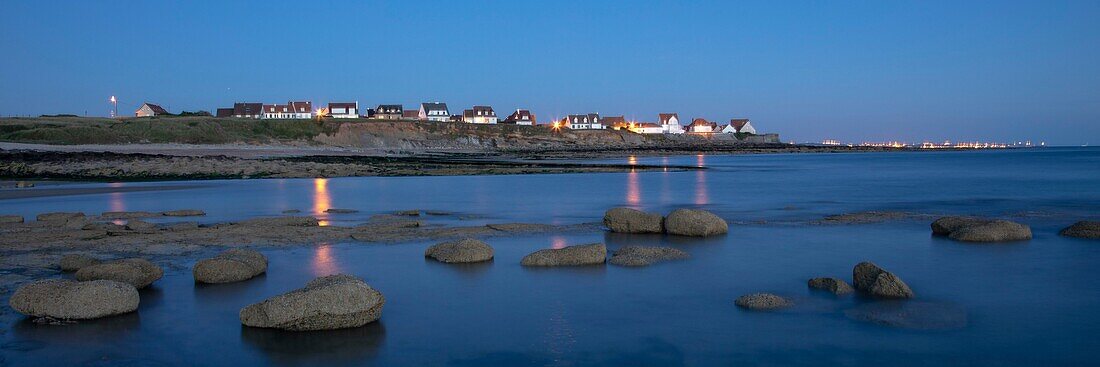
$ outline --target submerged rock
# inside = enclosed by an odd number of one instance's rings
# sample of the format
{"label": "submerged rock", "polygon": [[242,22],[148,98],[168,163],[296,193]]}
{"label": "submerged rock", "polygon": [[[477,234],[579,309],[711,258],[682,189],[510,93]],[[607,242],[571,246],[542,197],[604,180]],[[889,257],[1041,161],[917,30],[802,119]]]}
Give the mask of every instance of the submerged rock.
{"label": "submerged rock", "polygon": [[85,218],[85,214],[81,212],[50,212],[36,215],[36,220],[42,222],[63,222],[79,218]]}
{"label": "submerged rock", "polygon": [[1059,232],[1060,235],[1064,236],[1091,239],[1100,239],[1100,222],[1096,221],[1079,221],[1070,226],[1063,229]]}
{"label": "submerged rock", "polygon": [[192,270],[195,281],[202,283],[228,283],[246,280],[267,272],[268,260],[262,253],[249,249],[230,249],[218,254],[214,257],[197,261]]}
{"label": "submerged rock", "polygon": [[881,268],[870,262],[861,262],[854,267],[853,272],[853,283],[856,289],[870,294],[871,295],[884,298],[910,298],[914,297],[914,293],[902,280],[892,273]]}
{"label": "submerged rock", "polygon": [[918,215],[906,212],[886,211],[867,211],[860,212],[831,215],[825,217],[819,222],[827,224],[864,224],[909,219]]}
{"label": "submerged rock", "polygon": [[1005,220],[996,220],[972,217],[950,216],[938,219],[931,224],[933,235],[946,236],[955,240],[969,242],[998,242],[1027,240],[1033,237],[1029,226]]}
{"label": "submerged rock", "polygon": [[606,246],[600,243],[570,246],[559,249],[547,249],[539,250],[524,257],[521,261],[521,266],[574,266],[603,264],[606,260]]}
{"label": "submerged rock", "polygon": [[325,213],[334,214],[344,214],[357,213],[360,211],[352,209],[351,209],[330,208],[325,210]]}
{"label": "submerged rock", "polygon": [[645,266],[664,261],[683,259],[690,257],[688,253],[676,248],[668,247],[644,246],[625,246],[615,251],[609,260],[609,263],[621,266]]}
{"label": "submerged rock", "polygon": [[662,233],[664,229],[664,217],[658,214],[653,214],[629,208],[612,208],[606,212],[603,218],[603,222],[606,227],[613,232],[622,233]]}
{"label": "submerged rock", "polygon": [[676,235],[689,236],[710,236],[728,233],[728,225],[724,220],[710,212],[702,210],[688,209],[677,209],[670,213],[665,220],[664,226],[667,233]]}
{"label": "submerged rock", "polygon": [[290,210],[285,210],[281,212],[284,214],[296,214],[301,212],[301,210],[295,209],[288,209]]}
{"label": "submerged rock", "polygon": [[177,217],[200,216],[205,216],[206,214],[203,210],[188,209],[184,209],[183,210],[179,210],[165,211],[160,214],[164,216]]}
{"label": "submerged rock", "polygon": [[851,293],[854,291],[853,287],[843,280],[838,278],[824,277],[816,278],[808,280],[808,285],[810,288],[822,290],[830,292],[836,295],[843,295]]}
{"label": "submerged rock", "polygon": [[282,217],[258,218],[246,220],[238,223],[239,225],[254,226],[299,226],[312,227],[319,226],[319,222],[316,217],[308,216],[286,216]]}
{"label": "submerged rock", "polygon": [[425,251],[425,257],[429,257],[444,263],[467,263],[487,261],[492,259],[494,255],[494,249],[484,242],[474,239],[462,239],[462,240],[437,244],[430,247]]}
{"label": "submerged rock", "polygon": [[129,230],[140,233],[155,233],[157,228],[155,224],[139,220],[134,219],[128,221],[125,227]]}
{"label": "submerged rock", "polygon": [[84,267],[78,270],[75,275],[76,279],[82,281],[99,280],[103,279],[121,282],[131,285],[139,289],[146,287],[163,276],[163,270],[158,266],[144,259],[133,258],[110,261]]}
{"label": "submerged rock", "polygon": [[0,224],[11,224],[24,223],[24,217],[20,215],[0,215]]}
{"label": "submerged rock", "polygon": [[845,316],[853,320],[891,327],[918,330],[945,330],[960,329],[966,327],[968,323],[968,316],[966,311],[958,306],[947,304],[917,301],[900,302],[896,301],[883,301],[866,304],[844,311]]}
{"label": "submerged rock", "polygon": [[395,212],[395,215],[404,216],[420,216],[421,211],[419,210],[402,210],[404,211],[399,211]]}
{"label": "submerged rock", "polygon": [[67,255],[64,255],[60,260],[59,266],[62,272],[75,272],[85,267],[98,264],[102,262],[102,260],[86,255],[80,254],[71,254]]}
{"label": "submerged rock", "polygon": [[794,304],[789,299],[770,293],[752,293],[754,294],[743,295],[735,300],[735,305],[742,308],[753,310],[774,310],[792,306]]}
{"label": "submerged rock", "polygon": [[253,327],[274,328],[295,331],[324,330],[358,327],[380,319],[385,299],[382,294],[368,285],[360,279],[351,275],[339,274],[314,279],[303,288],[289,292],[243,308],[240,312],[239,317],[243,325]]}
{"label": "submerged rock", "polygon": [[10,306],[19,313],[35,317],[47,317],[68,320],[91,319],[131,312],[136,310],[139,304],[139,295],[137,290],[129,284],[108,280],[100,280],[81,282],[63,279],[52,279],[38,281],[24,285],[15,291],[9,301]]}
{"label": "submerged rock", "polygon": [[99,218],[104,219],[123,219],[142,218],[158,216],[161,214],[143,211],[112,211],[110,212],[104,212],[100,214]]}

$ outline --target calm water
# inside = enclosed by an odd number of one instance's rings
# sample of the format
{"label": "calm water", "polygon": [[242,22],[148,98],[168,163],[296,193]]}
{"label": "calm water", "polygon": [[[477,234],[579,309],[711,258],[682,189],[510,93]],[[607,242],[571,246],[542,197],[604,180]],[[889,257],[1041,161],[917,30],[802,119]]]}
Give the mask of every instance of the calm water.
{"label": "calm water", "polygon": [[[1058,237],[1057,230],[1079,219],[1100,220],[1100,149],[1050,149],[1041,150],[913,153],[662,157],[615,160],[654,164],[695,164],[710,167],[705,171],[608,174],[211,181],[194,188],[0,201],[0,213],[34,214],[57,210],[79,211],[205,209],[211,222],[272,215],[291,208],[318,215],[331,225],[353,224],[375,213],[412,208],[452,211],[459,215],[428,219],[461,225],[510,221],[573,223],[598,221],[608,207],[626,205],[663,212],[680,207],[706,207],[732,222],[731,235],[707,239],[612,235],[603,233],[490,239],[498,254],[492,263],[454,267],[424,260],[426,242],[386,245],[348,243],[311,244],[284,250],[264,250],[271,260],[268,275],[238,284],[196,287],[187,268],[174,268],[142,295],[141,309],[135,314],[61,327],[39,326],[9,315],[1,337],[0,362],[11,365],[78,364],[191,365],[347,365],[782,365],[1051,365],[1096,365],[1095,350],[1100,350],[1100,285],[1094,269],[1100,264],[1100,242]],[[361,328],[331,332],[291,333],[241,328],[236,312],[243,306],[298,287],[313,277],[340,272],[362,276],[388,299],[380,322]],[[942,330],[897,329],[848,319],[845,310],[885,305],[857,297],[836,298],[807,291],[805,280],[819,275],[849,278],[853,264],[871,260],[903,277],[921,301],[964,326]],[[809,225],[823,215],[865,210],[901,210],[922,213],[960,213],[1003,216],[1032,225],[1034,241],[993,245],[964,244],[931,237],[927,219],[864,225]],[[536,249],[603,241],[611,248],[634,244],[678,246],[692,254],[692,259],[642,268],[605,267],[524,269],[518,259]],[[774,313],[745,312],[731,304],[738,295],[765,290],[795,298],[796,308]],[[362,213],[323,216],[328,207],[360,209]]]}

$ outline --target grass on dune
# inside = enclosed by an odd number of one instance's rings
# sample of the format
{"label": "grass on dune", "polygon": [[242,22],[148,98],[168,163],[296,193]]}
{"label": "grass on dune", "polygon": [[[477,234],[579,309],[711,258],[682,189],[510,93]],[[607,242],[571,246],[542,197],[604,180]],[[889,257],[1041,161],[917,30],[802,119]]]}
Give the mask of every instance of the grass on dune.
{"label": "grass on dune", "polygon": [[308,140],[331,129],[314,120],[278,120],[232,119],[205,117],[164,117],[117,120],[102,118],[44,117],[40,118],[0,118],[0,141],[52,144],[105,144],[150,143],[216,144],[233,143],[258,143],[294,140]]}

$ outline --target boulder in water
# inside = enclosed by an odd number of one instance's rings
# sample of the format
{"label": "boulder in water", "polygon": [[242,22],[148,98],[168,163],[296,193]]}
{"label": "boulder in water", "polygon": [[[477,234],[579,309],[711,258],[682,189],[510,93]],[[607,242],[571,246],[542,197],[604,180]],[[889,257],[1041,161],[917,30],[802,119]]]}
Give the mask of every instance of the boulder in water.
{"label": "boulder in water", "polygon": [[608,262],[615,265],[624,266],[645,266],[664,261],[683,259],[688,258],[689,254],[679,249],[670,247],[644,246],[624,246],[613,253]]}
{"label": "boulder in water", "polygon": [[1063,229],[1058,233],[1063,236],[1091,239],[1100,239],[1100,221],[1079,221],[1070,226]]}
{"label": "boulder in water", "polygon": [[98,264],[102,262],[102,260],[86,255],[80,254],[69,254],[63,256],[60,260],[60,269],[64,272],[74,272],[88,266]]}
{"label": "boulder in water", "polygon": [[192,270],[195,281],[201,283],[228,283],[246,280],[267,272],[268,260],[262,253],[249,249],[230,249],[218,254],[214,257],[197,261]]}
{"label": "boulder in water", "polygon": [[165,216],[176,217],[203,216],[207,215],[203,210],[188,209],[184,209],[182,210],[174,210],[161,212],[161,215]]}
{"label": "boulder in water", "polygon": [[938,219],[931,224],[933,235],[946,236],[957,241],[972,242],[998,242],[1027,240],[1033,237],[1029,226],[1009,221],[959,216],[951,216]]}
{"label": "boulder in water", "polygon": [[854,267],[853,272],[853,283],[856,289],[870,294],[877,297],[888,298],[914,298],[914,293],[902,280],[892,273],[885,270],[870,262],[861,262]]}
{"label": "boulder in water", "polygon": [[362,280],[351,275],[339,274],[314,279],[303,288],[270,298],[264,301],[247,306],[240,311],[239,317],[243,325],[253,327],[272,328],[295,331],[326,330],[358,327],[380,319],[385,299],[382,294],[368,285]]}
{"label": "boulder in water", "polygon": [[133,258],[110,261],[84,267],[77,271],[75,275],[76,279],[81,281],[100,280],[111,280],[129,284],[139,289],[146,287],[163,276],[163,270],[158,266],[144,259]]}
{"label": "boulder in water", "polygon": [[642,211],[629,208],[613,208],[605,212],[603,219],[603,223],[607,228],[613,232],[622,233],[662,233],[664,229],[664,217],[658,214],[647,213]]}
{"label": "boulder in water", "polygon": [[545,249],[537,251],[526,256],[521,261],[521,266],[575,266],[603,264],[606,260],[607,253],[605,244],[600,243],[570,246],[559,249]]}
{"label": "boulder in water", "polygon": [[845,295],[853,292],[854,290],[851,285],[841,279],[828,277],[812,278],[808,281],[808,285],[810,288],[822,290],[830,292],[836,295]]}
{"label": "boulder in water", "polygon": [[752,294],[744,295],[738,298],[734,302],[736,306],[747,309],[764,311],[769,310],[774,310],[792,306],[794,304],[789,299],[770,293],[754,293]]}
{"label": "boulder in water", "polygon": [[672,212],[666,217],[664,225],[667,233],[675,235],[690,236],[698,236],[703,237],[728,233],[728,225],[723,219],[710,212],[704,210],[686,209],[677,209]]}
{"label": "boulder in water", "polygon": [[334,214],[343,214],[358,213],[358,210],[350,209],[333,208],[325,209],[325,213]]}
{"label": "boulder in water", "polygon": [[434,245],[428,248],[425,252],[425,257],[429,257],[444,263],[466,263],[481,262],[491,260],[494,255],[494,249],[482,241],[474,239],[463,239],[458,241],[446,242]]}
{"label": "boulder in water", "polygon": [[139,304],[139,295],[137,290],[129,284],[108,280],[97,280],[84,282],[62,279],[51,279],[38,281],[24,285],[15,291],[9,301],[10,306],[19,313],[35,317],[46,317],[69,320],[92,319],[135,311]]}

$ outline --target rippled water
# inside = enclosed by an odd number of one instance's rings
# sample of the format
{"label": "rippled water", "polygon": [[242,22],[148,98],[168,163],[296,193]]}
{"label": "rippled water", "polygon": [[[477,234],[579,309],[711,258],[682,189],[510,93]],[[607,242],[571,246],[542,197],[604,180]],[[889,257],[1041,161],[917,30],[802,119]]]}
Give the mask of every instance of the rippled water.
{"label": "rippled water", "polygon": [[[469,266],[444,265],[423,259],[426,242],[369,246],[353,242],[262,250],[272,259],[268,275],[238,284],[196,287],[185,267],[168,269],[166,277],[142,292],[141,308],[135,314],[66,326],[41,326],[9,316],[0,355],[10,365],[79,364],[198,365],[426,364],[431,365],[709,365],[720,364],[805,365],[1011,365],[1093,365],[1100,342],[1100,290],[1094,270],[1100,260],[1099,242],[1058,237],[1057,230],[1079,219],[1100,220],[1100,149],[1044,149],[1013,151],[662,157],[615,160],[651,164],[697,164],[711,168],[703,171],[608,174],[211,181],[182,189],[7,200],[0,201],[0,213],[34,214],[54,210],[108,211],[201,208],[211,214],[201,220],[211,222],[272,215],[291,208],[322,216],[330,226],[356,223],[375,213],[414,208],[456,212],[427,220],[458,225],[508,221],[570,223],[598,221],[607,207],[625,205],[664,212],[681,206],[711,209],[733,223],[729,236],[705,239],[589,233],[488,239],[497,252],[494,262]],[[385,294],[387,301],[381,321],[363,328],[333,332],[291,333],[241,328],[236,313],[243,306],[301,286],[315,276],[341,272],[359,275]],[[1032,225],[1036,238],[1027,242],[991,245],[964,244],[931,237],[926,219],[857,225],[813,225],[824,215],[864,210],[898,210],[929,214],[960,213],[1002,216]],[[603,241],[612,249],[631,244],[680,246],[693,258],[644,268],[601,267],[529,269],[518,266],[520,257],[536,249]],[[836,298],[807,290],[805,280],[819,275],[849,278],[853,264],[871,260],[902,277],[917,293],[917,300],[900,305],[852,297]],[[737,295],[765,290],[794,298],[796,307],[772,313],[747,312],[732,306]],[[907,330],[857,320],[862,310],[893,312],[904,306]],[[329,207],[360,209],[358,214],[324,215]],[[192,183],[123,184],[188,186]]]}

